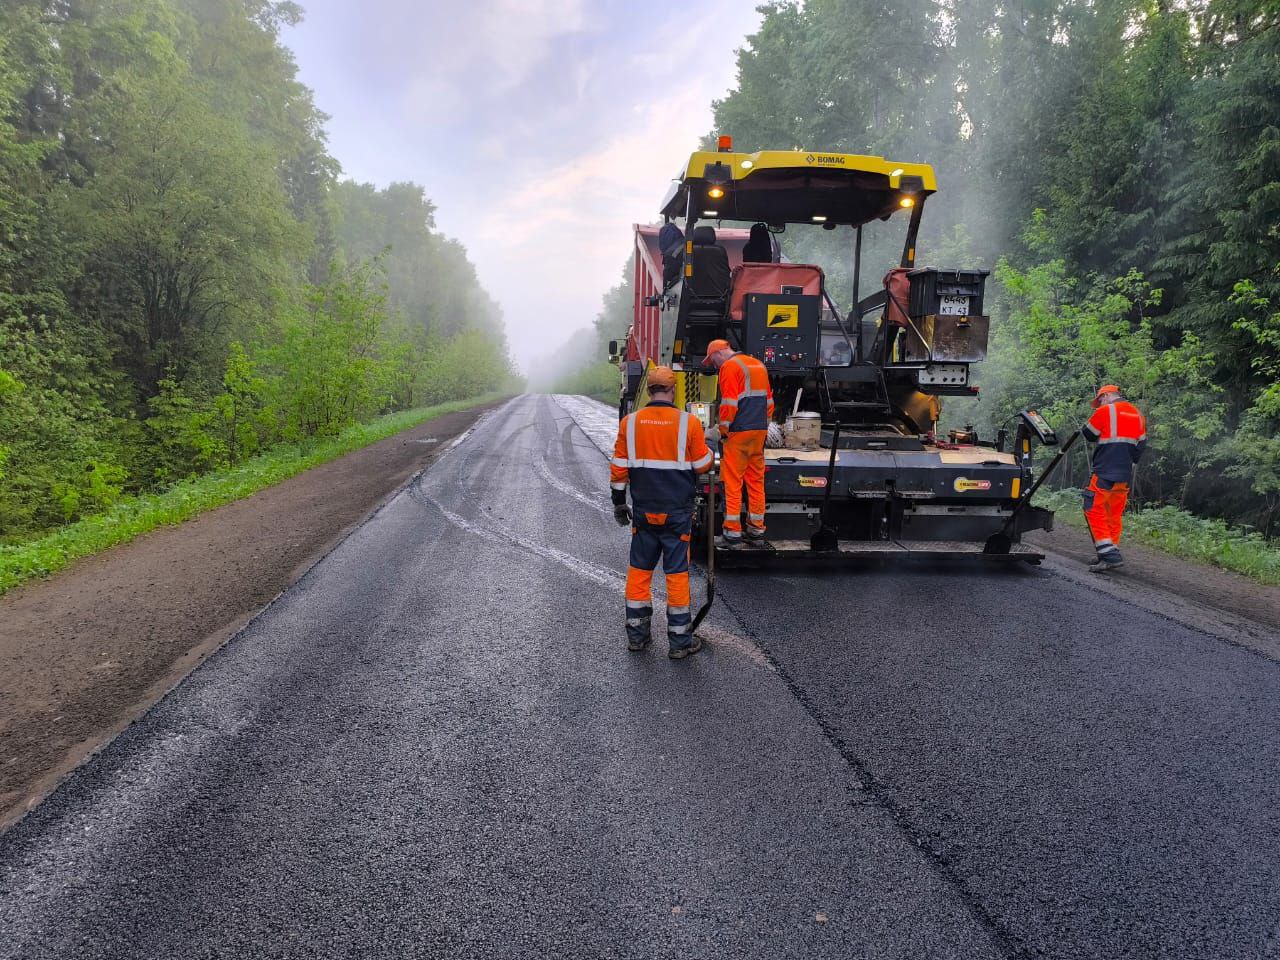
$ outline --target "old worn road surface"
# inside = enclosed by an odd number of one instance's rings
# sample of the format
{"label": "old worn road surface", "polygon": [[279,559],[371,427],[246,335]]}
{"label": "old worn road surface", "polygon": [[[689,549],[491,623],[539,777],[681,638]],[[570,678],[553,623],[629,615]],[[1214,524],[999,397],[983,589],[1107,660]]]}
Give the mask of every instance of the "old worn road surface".
{"label": "old worn road surface", "polygon": [[152,710],[0,839],[0,957],[563,957],[1242,958],[1280,956],[1280,667],[1264,642],[1232,643],[1048,570],[873,565],[836,574],[801,571],[726,575],[707,653],[682,663],[622,650],[621,593],[627,535],[608,516],[604,461],[591,435],[609,427],[581,404],[528,395],[491,415]]}

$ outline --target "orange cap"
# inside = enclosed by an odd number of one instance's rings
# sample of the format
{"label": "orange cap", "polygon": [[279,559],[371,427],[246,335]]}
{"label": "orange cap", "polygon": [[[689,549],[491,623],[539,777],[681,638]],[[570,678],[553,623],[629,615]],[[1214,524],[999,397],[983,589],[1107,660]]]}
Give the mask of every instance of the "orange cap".
{"label": "orange cap", "polygon": [[710,356],[724,349],[731,349],[731,345],[725,339],[715,339],[708,344],[706,352],[706,356]]}
{"label": "orange cap", "polygon": [[675,385],[675,372],[668,366],[656,366],[649,370],[647,384],[650,391],[661,389],[673,389]]}
{"label": "orange cap", "polygon": [[1114,393],[1119,394],[1121,391],[1118,386],[1112,384],[1108,384],[1100,387],[1095,395],[1094,402],[1094,407],[1098,406],[1103,396],[1109,393]]}

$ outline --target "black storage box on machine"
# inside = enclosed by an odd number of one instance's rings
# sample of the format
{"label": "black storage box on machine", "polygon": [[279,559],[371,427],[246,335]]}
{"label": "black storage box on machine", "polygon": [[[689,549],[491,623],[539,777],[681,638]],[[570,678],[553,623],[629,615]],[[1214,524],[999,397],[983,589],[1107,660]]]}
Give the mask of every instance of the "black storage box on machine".
{"label": "black storage box on machine", "polygon": [[983,304],[985,281],[989,274],[989,270],[942,270],[931,267],[913,269],[907,274],[910,286],[909,303],[909,313],[912,319],[931,315],[948,316],[984,316]]}
{"label": "black storage box on machine", "polygon": [[931,267],[909,271],[909,311],[911,323],[903,343],[903,360],[913,363],[972,363],[986,360],[990,319],[983,313],[984,286],[989,270],[941,270]]}

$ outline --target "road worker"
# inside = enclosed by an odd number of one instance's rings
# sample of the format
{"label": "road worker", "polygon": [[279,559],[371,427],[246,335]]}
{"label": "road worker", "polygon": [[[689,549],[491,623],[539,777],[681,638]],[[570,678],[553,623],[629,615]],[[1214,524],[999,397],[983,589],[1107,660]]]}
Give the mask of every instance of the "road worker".
{"label": "road worker", "polygon": [[[675,375],[670,367],[660,366],[650,369],[647,381],[649,404],[621,420],[610,469],[612,503],[618,524],[633,526],[626,589],[626,631],[629,651],[643,650],[651,641],[652,575],[661,558],[666,579],[669,658],[680,659],[699,652],[703,642],[691,634],[689,568],[696,476],[712,469],[713,454],[708,450],[699,420],[674,406]],[[629,485],[632,507],[626,503]]]}
{"label": "road worker", "polygon": [[1122,530],[1122,517],[1129,493],[1134,466],[1144,452],[1147,440],[1145,419],[1137,407],[1122,398],[1119,386],[1108,384],[1099,388],[1094,399],[1094,412],[1081,431],[1084,438],[1097,446],[1092,458],[1090,483],[1084,494],[1084,513],[1097,553],[1097,560],[1088,568],[1095,573],[1118,569],[1124,562],[1118,547]]}
{"label": "road worker", "polygon": [[726,340],[718,339],[708,344],[706,362],[719,371],[719,391],[718,432],[721,445],[721,474],[724,486],[723,546],[735,546],[743,543],[742,510],[742,490],[744,478],[746,483],[748,508],[747,539],[763,540],[765,536],[764,450],[768,425],[774,415],[774,404],[767,371],[762,362],[752,356],[734,351]]}

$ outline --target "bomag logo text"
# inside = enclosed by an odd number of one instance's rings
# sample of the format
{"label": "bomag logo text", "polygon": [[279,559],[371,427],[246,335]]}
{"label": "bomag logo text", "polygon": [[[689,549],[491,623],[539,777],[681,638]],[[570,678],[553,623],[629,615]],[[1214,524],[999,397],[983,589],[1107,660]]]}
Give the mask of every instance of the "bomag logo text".
{"label": "bomag logo text", "polygon": [[815,155],[811,154],[806,156],[806,161],[811,164],[837,166],[843,166],[847,163],[845,157],[841,155]]}

